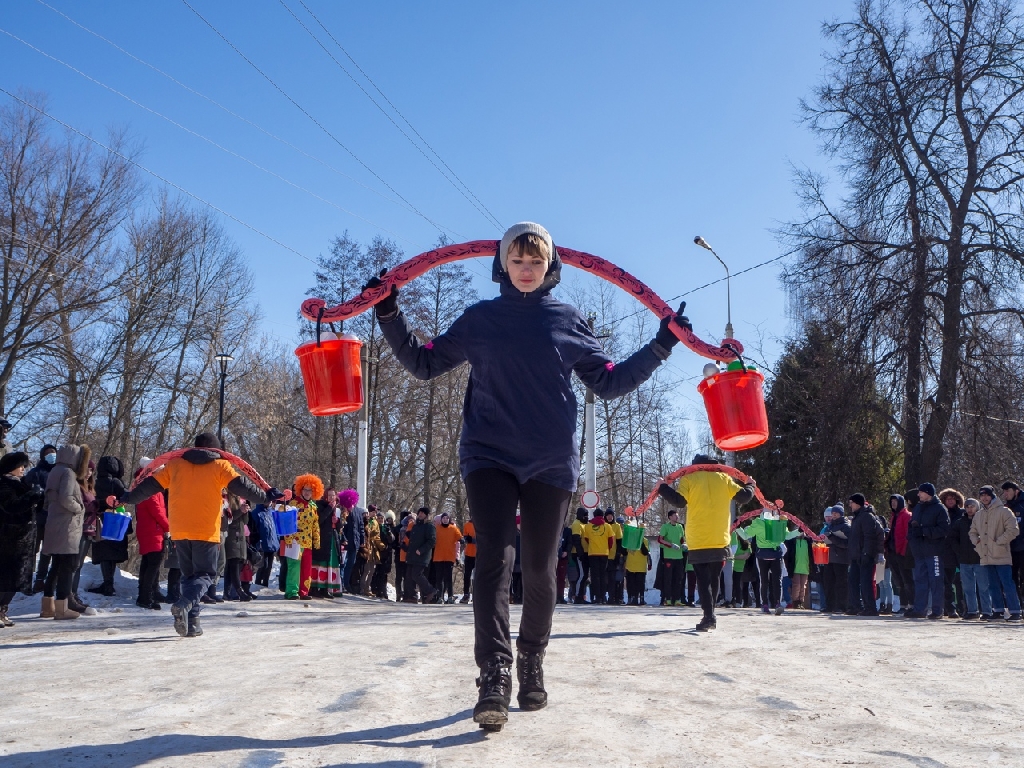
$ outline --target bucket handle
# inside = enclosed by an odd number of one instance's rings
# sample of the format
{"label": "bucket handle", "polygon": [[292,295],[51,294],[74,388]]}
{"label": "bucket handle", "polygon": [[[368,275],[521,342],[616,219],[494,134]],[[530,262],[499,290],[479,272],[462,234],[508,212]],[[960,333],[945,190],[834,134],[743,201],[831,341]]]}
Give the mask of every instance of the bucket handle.
{"label": "bucket handle", "polygon": [[321,333],[322,319],[325,311],[325,307],[321,306],[318,311],[316,323],[316,345],[318,348],[322,346],[321,341]]}
{"label": "bucket handle", "polygon": [[[731,343],[724,343],[722,348],[729,350],[734,354],[741,364],[742,369],[745,374],[748,371],[742,356],[735,346]],[[322,315],[322,309],[321,312]]]}

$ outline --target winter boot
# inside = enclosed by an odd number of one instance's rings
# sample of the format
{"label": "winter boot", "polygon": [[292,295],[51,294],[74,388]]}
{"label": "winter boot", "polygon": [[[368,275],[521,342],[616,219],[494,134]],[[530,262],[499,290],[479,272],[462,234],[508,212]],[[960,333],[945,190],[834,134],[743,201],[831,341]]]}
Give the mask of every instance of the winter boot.
{"label": "winter boot", "polygon": [[96,615],[96,611],[90,606],[82,602],[76,594],[73,593],[68,596],[68,607],[73,611],[82,615]]}
{"label": "winter boot", "polygon": [[478,701],[474,709],[473,719],[485,730],[499,732],[508,719],[508,709],[511,697],[511,674],[510,665],[501,658],[492,658],[482,667],[476,683],[480,690]]}
{"label": "winter boot", "polygon": [[38,618],[55,618],[55,599],[52,597],[47,597],[43,596],[41,603],[41,611]]}
{"label": "winter boot", "polygon": [[547,703],[547,694],[544,688],[542,663],[544,658],[544,652],[528,652],[518,651],[516,664],[519,687],[517,699],[520,708],[525,711],[534,711],[544,708]]}
{"label": "winter boot", "polygon": [[709,632],[717,628],[717,620],[713,617],[704,617],[696,626],[696,632]]}
{"label": "winter boot", "polygon": [[37,577],[34,581],[31,590],[31,594],[36,594],[43,591],[45,587],[45,579],[42,577]]}
{"label": "winter boot", "polygon": [[68,606],[68,599],[55,601],[54,606],[54,620],[69,620],[79,618],[79,613],[69,609]]}
{"label": "winter boot", "polygon": [[7,627],[11,627],[15,626],[15,622],[10,619],[8,615],[8,608],[8,606],[0,607],[0,626]]}
{"label": "winter boot", "polygon": [[183,607],[176,603],[172,605],[170,610],[174,621],[174,628],[179,636],[186,637],[188,630],[188,617]]}
{"label": "winter boot", "polygon": [[194,617],[188,616],[188,627],[186,637],[200,637],[203,633],[200,622],[199,617]]}

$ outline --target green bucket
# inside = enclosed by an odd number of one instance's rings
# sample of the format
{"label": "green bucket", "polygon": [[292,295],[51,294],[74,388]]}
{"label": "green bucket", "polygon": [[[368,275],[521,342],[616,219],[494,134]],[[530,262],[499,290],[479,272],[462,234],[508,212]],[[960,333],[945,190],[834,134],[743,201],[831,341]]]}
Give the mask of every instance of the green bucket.
{"label": "green bucket", "polygon": [[763,520],[766,538],[771,542],[780,543],[784,540],[788,529],[787,521],[783,519],[775,520],[765,519]]}
{"label": "green bucket", "polygon": [[623,525],[623,533],[622,546],[627,550],[640,550],[644,535],[644,530],[643,526]]}

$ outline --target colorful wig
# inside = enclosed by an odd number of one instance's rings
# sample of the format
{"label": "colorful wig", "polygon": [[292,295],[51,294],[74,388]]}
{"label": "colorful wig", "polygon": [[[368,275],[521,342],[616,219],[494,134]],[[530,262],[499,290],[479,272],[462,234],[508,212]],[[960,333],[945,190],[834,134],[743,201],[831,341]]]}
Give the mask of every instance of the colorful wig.
{"label": "colorful wig", "polygon": [[338,492],[338,504],[347,509],[351,509],[355,507],[359,500],[359,493],[353,489],[346,489]]}
{"label": "colorful wig", "polygon": [[312,499],[317,500],[322,498],[324,493],[324,485],[322,480],[316,475],[310,473],[297,476],[295,479],[293,488],[294,495],[301,498],[302,487],[309,486],[312,491]]}

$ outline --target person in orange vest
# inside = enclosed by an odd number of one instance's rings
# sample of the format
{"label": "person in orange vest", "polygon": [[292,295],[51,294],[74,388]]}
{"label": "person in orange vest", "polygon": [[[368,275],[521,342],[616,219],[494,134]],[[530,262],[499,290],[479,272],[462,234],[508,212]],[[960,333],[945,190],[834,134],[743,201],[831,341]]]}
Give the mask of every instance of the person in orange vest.
{"label": "person in orange vest", "polygon": [[200,599],[216,581],[221,544],[220,532],[223,490],[257,504],[273,501],[287,495],[272,488],[266,493],[212,449],[220,449],[220,440],[213,433],[202,433],[196,437],[193,448],[168,463],[116,500],[121,504],[136,504],[158,493],[168,491],[168,516],[171,537],[174,541],[181,575],[180,597],[171,607],[175,630],[180,636],[197,637],[203,633],[199,621],[201,606]]}
{"label": "person in orange vest", "polygon": [[477,548],[476,539],[476,531],[472,519],[466,521],[463,531],[464,549],[464,593],[460,602],[467,605],[470,601],[470,593],[472,580],[472,576],[475,565]]}
{"label": "person in orange vest", "polygon": [[435,567],[435,579],[434,586],[438,591],[442,602],[448,604],[454,604],[453,577],[453,571],[456,560],[457,548],[463,537],[457,525],[452,522],[449,514],[445,512],[440,515],[439,524],[436,531],[436,541],[433,553],[433,560]]}

